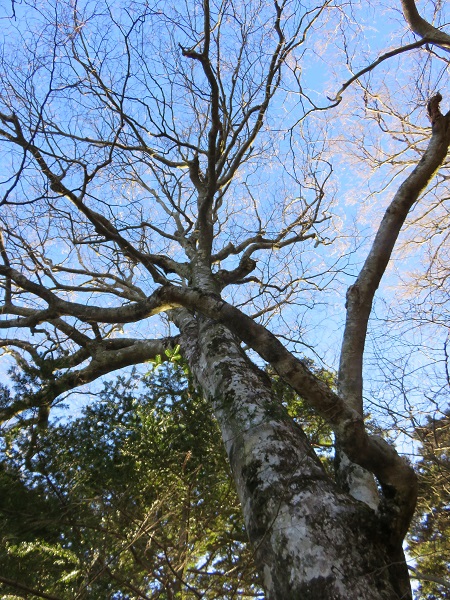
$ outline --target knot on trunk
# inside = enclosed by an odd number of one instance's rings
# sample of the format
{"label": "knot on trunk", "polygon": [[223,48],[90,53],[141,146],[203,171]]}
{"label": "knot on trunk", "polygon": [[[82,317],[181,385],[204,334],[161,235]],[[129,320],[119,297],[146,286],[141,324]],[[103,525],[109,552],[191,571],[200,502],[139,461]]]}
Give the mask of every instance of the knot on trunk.
{"label": "knot on trunk", "polygon": [[439,92],[428,101],[427,108],[428,116],[433,126],[439,118],[443,116],[440,110],[439,104],[443,100],[442,96]]}

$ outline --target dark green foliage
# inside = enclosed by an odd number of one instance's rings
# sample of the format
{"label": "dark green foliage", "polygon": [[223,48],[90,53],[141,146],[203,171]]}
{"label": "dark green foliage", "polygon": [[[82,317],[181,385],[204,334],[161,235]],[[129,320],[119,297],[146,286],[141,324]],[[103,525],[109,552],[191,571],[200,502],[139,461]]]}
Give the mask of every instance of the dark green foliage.
{"label": "dark green foliage", "polygon": [[[138,379],[120,379],[105,386],[97,402],[84,410],[82,416],[69,422],[51,426],[45,435],[40,435],[27,469],[23,464],[27,441],[20,433],[4,449],[0,474],[1,498],[0,508],[2,547],[0,551],[0,577],[15,580],[28,587],[63,598],[103,599],[150,598],[231,598],[237,594],[252,597],[258,593],[257,579],[246,541],[239,505],[229,473],[220,435],[207,403],[195,390],[182,370],[172,366],[161,366],[145,380],[138,393]],[[0,584],[0,592],[21,597],[32,597],[9,586]]]}
{"label": "dark green foliage", "polygon": [[420,450],[421,458],[418,464],[420,482],[418,506],[409,538],[409,552],[416,558],[417,570],[421,575],[417,598],[429,600],[450,599],[450,413],[448,412],[444,417],[430,420],[425,426],[417,429],[416,434],[420,442]]}

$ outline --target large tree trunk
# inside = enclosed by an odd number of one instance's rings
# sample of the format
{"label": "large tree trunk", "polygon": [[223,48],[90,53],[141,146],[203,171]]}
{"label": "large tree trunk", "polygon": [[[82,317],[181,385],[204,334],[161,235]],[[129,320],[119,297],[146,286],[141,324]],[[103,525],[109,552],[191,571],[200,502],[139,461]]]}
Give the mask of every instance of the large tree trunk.
{"label": "large tree trunk", "polygon": [[211,399],[222,433],[243,511],[246,527],[269,600],[301,599],[334,600],[407,598],[409,593],[391,572],[392,552],[384,545],[380,523],[373,510],[339,489],[326,473],[303,432],[273,398],[269,379],[249,361],[228,329],[215,321],[191,316],[184,310],[177,319],[182,332],[181,340],[183,349],[198,382]]}

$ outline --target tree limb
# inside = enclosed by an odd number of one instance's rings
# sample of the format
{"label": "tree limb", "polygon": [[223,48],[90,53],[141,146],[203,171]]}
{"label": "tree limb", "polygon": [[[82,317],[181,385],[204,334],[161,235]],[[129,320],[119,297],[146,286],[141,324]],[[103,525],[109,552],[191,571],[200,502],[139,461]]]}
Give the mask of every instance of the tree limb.
{"label": "tree limb", "polygon": [[433,583],[437,583],[439,585],[448,589],[450,589],[450,580],[430,574],[423,573],[419,571],[415,568],[409,565],[408,564],[408,569],[413,573],[412,577],[417,580],[428,581]]}
{"label": "tree limb", "polygon": [[[162,361],[167,360],[165,350],[176,345],[176,338],[163,338],[156,340],[114,340],[98,343],[92,346],[91,360],[87,366],[79,370],[69,372],[49,378],[47,373],[40,390],[26,397],[20,396],[8,406],[0,410],[0,423],[4,422],[26,410],[33,408],[50,407],[55,399],[62,394],[75,388],[91,382],[104,375],[125,367],[143,363],[159,355]],[[54,361],[55,368],[61,367],[58,361]]]}
{"label": "tree limb", "polygon": [[421,17],[418,11],[414,0],[401,0],[402,7],[405,18],[411,30],[422,38],[426,39],[428,43],[436,45],[448,52],[450,51],[450,35],[436,28]]}
{"label": "tree limb", "polygon": [[339,389],[341,394],[354,409],[362,415],[362,378],[363,358],[368,322],[372,308],[373,298],[383,276],[402,227],[411,209],[446,158],[450,143],[450,112],[444,117],[435,105],[442,96],[438,95],[429,102],[433,105],[434,122],[430,142],[420,161],[400,186],[384,215],[367,258],[355,282],[347,291],[347,315],[342,347],[339,374]]}
{"label": "tree limb", "polygon": [[19,590],[26,593],[27,595],[30,594],[46,600],[62,600],[61,598],[56,596],[45,593],[29,587],[17,581],[11,580],[11,579],[0,576],[0,582],[14,589]]}
{"label": "tree limb", "polygon": [[422,40],[400,47],[383,54],[369,65],[366,67],[360,70],[343,84],[336,94],[334,98],[328,97],[330,101],[338,103],[342,100],[342,93],[355,81],[365,74],[371,71],[380,64],[386,60],[401,53],[420,47],[428,43],[429,39],[422,39]]}
{"label": "tree limb", "polygon": [[417,495],[417,479],[413,468],[397,454],[396,449],[377,436],[369,436],[365,428],[363,416],[346,403],[344,399],[334,392],[311,371],[304,363],[285,348],[275,335],[233,306],[224,301],[218,296],[192,289],[188,289],[167,285],[155,292],[155,296],[159,296],[161,304],[171,304],[174,308],[182,306],[192,311],[199,311],[210,318],[224,324],[241,340],[266,360],[285,381],[332,426],[337,435],[346,454],[352,461],[373,473],[379,481],[385,493],[380,509],[384,514],[389,525],[392,544],[397,545],[403,540],[414,512]]}

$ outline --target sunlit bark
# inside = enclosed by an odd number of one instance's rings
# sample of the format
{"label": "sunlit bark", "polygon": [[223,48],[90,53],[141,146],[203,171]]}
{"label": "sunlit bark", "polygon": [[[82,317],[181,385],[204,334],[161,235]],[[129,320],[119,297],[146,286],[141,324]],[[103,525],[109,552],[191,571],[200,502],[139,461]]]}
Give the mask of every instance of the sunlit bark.
{"label": "sunlit bark", "polygon": [[267,376],[250,363],[240,348],[235,337],[223,326],[208,319],[194,320],[188,313],[181,313],[177,321],[181,329],[181,343],[194,373],[210,397],[220,427],[241,502],[248,534],[255,551],[256,562],[262,574],[268,598],[281,600],[299,597],[315,599],[332,598],[345,600],[349,598],[386,599],[402,596],[408,584],[391,565],[399,559],[380,542],[381,525],[372,510],[341,492],[326,474],[303,432],[274,401]]}

